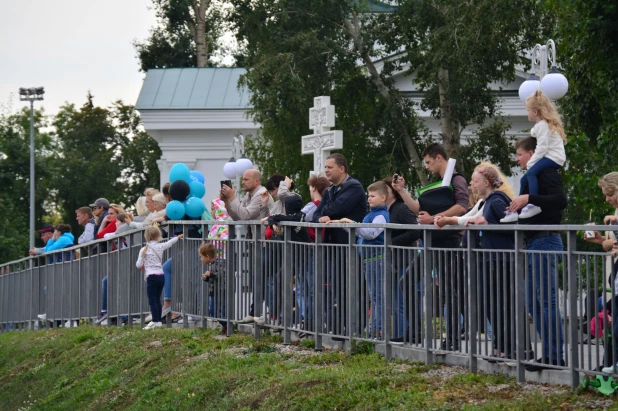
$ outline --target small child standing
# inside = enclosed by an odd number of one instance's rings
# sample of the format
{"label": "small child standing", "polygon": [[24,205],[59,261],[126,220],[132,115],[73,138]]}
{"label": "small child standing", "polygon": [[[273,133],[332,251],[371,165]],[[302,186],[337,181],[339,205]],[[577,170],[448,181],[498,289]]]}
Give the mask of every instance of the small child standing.
{"label": "small child standing", "polygon": [[[521,179],[520,195],[524,194],[527,186],[529,195],[539,195],[538,175],[545,169],[560,169],[566,161],[565,149],[566,137],[561,119],[552,102],[538,89],[535,94],[526,99],[526,108],[528,116],[528,120],[536,123],[531,132],[531,136],[537,139],[536,149],[527,164],[527,172]],[[533,204],[529,204],[522,208],[520,215],[518,215],[516,206],[512,204],[506,211],[506,216],[499,221],[505,223],[516,222],[520,218],[524,219],[532,217],[541,213],[543,209]]]}
{"label": "small child standing", "polygon": [[165,283],[162,265],[163,251],[169,248],[179,240],[183,238],[183,233],[163,243],[160,243],[162,235],[160,230],[157,226],[152,226],[147,228],[144,234],[147,245],[140,250],[138,259],[136,263],[136,267],[145,271],[144,277],[147,283],[147,292],[149,305],[151,310],[152,320],[144,329],[153,329],[158,327],[162,327],[161,318],[162,309],[161,298],[161,294]]}
{"label": "small child standing", "polygon": [[[226,272],[226,260],[222,258],[216,258],[215,253],[215,245],[212,243],[205,243],[200,246],[198,251],[201,261],[204,265],[210,265],[209,269],[202,274],[202,280],[208,282],[208,299],[209,315],[218,318],[224,318],[226,314],[226,300],[225,296]],[[222,327],[221,334],[226,335],[228,328],[228,323],[222,320],[218,320]]]}
{"label": "small child standing", "polygon": [[[384,228],[359,228],[355,230],[358,237],[357,243],[360,245],[359,250],[363,263],[363,270],[372,303],[372,328],[374,333],[373,338],[381,338],[382,326],[382,273],[383,257],[382,253],[383,249],[378,247],[364,247],[371,246],[384,245]],[[370,210],[361,223],[385,224],[389,223],[389,213],[386,205],[389,193],[388,187],[384,181],[379,181],[372,184],[367,188]],[[340,220],[331,221],[328,223],[354,223],[352,219],[345,218]]]}

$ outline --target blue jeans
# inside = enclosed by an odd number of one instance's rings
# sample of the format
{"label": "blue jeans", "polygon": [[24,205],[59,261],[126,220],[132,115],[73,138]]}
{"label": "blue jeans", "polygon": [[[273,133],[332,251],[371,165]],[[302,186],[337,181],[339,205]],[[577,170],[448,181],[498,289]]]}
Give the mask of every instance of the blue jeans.
{"label": "blue jeans", "polygon": [[[528,272],[526,280],[526,285],[528,301],[528,312],[534,316],[537,332],[541,335],[543,347],[543,357],[558,360],[563,359],[563,341],[562,318],[557,306],[556,283],[557,272],[556,265],[556,255],[551,253],[563,251],[563,244],[560,236],[550,236],[531,240],[527,242],[526,250],[540,250],[549,251],[550,254],[528,254]],[[551,330],[550,327],[550,317],[551,319]]]}
{"label": "blue jeans", "polygon": [[172,286],[171,282],[172,270],[172,258],[168,258],[162,266],[164,274],[164,301],[172,301]]}
{"label": "blue jeans", "polygon": [[562,167],[547,157],[543,157],[530,168],[523,176],[520,181],[520,195],[522,195],[526,186],[530,187],[529,188],[528,193],[532,195],[539,195],[538,177],[537,177],[540,172],[546,169],[554,169],[558,170]]}
{"label": "blue jeans", "polygon": [[108,306],[108,300],[107,296],[108,296],[107,292],[108,284],[108,276],[105,276],[102,281],[102,302],[101,311],[106,313],[108,309],[107,304]]}
{"label": "blue jeans", "polygon": [[297,303],[296,308],[298,317],[297,320],[305,320],[305,324],[306,330],[308,325],[312,325],[314,310],[314,270],[312,257],[309,253],[309,259],[303,265],[302,261],[298,266],[296,278],[296,293]]}
{"label": "blue jeans", "polygon": [[148,301],[150,308],[153,322],[161,322],[161,314],[162,310],[161,297],[161,292],[164,286],[165,280],[163,275],[149,275],[147,278],[147,291]]}
{"label": "blue jeans", "polygon": [[383,304],[382,299],[383,295],[382,290],[382,269],[383,259],[381,255],[369,258],[364,263],[364,273],[367,283],[368,289],[372,304],[372,337],[379,337],[382,330],[382,310]]}

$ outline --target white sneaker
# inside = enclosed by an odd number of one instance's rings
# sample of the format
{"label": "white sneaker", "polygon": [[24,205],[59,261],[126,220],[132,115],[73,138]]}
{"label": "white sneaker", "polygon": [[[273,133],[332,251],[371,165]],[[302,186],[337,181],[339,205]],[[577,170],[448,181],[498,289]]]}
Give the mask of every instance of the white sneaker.
{"label": "white sneaker", "polygon": [[44,314],[40,314],[36,316],[41,320],[44,321],[47,319],[46,314],[45,312]]}
{"label": "white sneaker", "polygon": [[163,325],[162,322],[152,322],[150,323],[154,325],[150,328],[152,329],[156,328],[160,328],[164,326]]}
{"label": "white sneaker", "polygon": [[[606,367],[602,368],[602,372],[611,374],[615,373],[614,368],[616,367],[614,366],[608,366],[610,367]],[[618,365],[618,364],[616,365],[617,367]]]}
{"label": "white sneaker", "polygon": [[38,330],[39,328],[39,321],[34,321],[33,326],[33,330]]}
{"label": "white sneaker", "polygon": [[143,329],[147,330],[150,329],[154,328],[154,324],[156,323],[153,322],[148,323],[146,326],[145,325]]}
{"label": "white sneaker", "polygon": [[68,321],[64,323],[64,328],[71,328],[71,321]]}
{"label": "white sneaker", "polygon": [[254,317],[250,315],[246,315],[242,320],[238,321],[239,324],[246,324],[251,323],[255,321],[255,317]]}
{"label": "white sneaker", "polygon": [[513,212],[509,211],[505,214],[507,215],[499,221],[502,223],[510,223],[517,222],[519,218],[519,216],[517,212]]}
{"label": "white sneaker", "polygon": [[145,323],[149,323],[152,322],[152,314],[149,314],[145,319]]}
{"label": "white sneaker", "polygon": [[191,316],[188,316],[187,318],[187,322],[190,323],[195,323],[199,321],[199,318]]}
{"label": "white sneaker", "polygon": [[525,219],[530,218],[539,214],[543,211],[542,210],[541,208],[532,204],[529,204],[523,208],[520,214],[520,218]]}
{"label": "white sneaker", "polygon": [[261,317],[254,317],[254,320],[256,324],[260,325],[264,325],[265,323],[265,317],[263,316],[259,316]]}

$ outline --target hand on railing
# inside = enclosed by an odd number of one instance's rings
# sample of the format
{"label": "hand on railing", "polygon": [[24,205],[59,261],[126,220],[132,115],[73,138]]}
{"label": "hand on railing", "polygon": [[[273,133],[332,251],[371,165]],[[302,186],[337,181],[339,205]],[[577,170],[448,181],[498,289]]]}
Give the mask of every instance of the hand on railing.
{"label": "hand on railing", "polygon": [[356,222],[348,218],[341,218],[343,219],[335,220],[330,220],[326,221],[327,224],[336,223],[354,223]]}
{"label": "hand on railing", "polygon": [[434,223],[434,217],[430,215],[430,214],[424,211],[422,211],[418,214],[418,218],[419,224],[423,224],[430,225]]}

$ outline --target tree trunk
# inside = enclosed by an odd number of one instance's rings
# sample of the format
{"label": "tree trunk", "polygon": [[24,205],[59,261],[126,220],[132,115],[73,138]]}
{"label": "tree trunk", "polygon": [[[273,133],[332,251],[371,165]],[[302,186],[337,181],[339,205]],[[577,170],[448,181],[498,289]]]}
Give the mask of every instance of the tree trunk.
{"label": "tree trunk", "polygon": [[206,37],[206,12],[210,4],[211,0],[194,0],[193,8],[194,8],[195,19],[194,30],[192,30],[196,46],[197,67],[201,68],[207,66],[208,62],[209,46]]}
{"label": "tree trunk", "polygon": [[410,157],[411,162],[416,172],[422,186],[428,185],[429,181],[425,172],[425,168],[419,155],[415,144],[408,132],[407,126],[395,109],[397,96],[391,95],[391,91],[387,88],[382,79],[365,48],[360,35],[360,26],[356,12],[354,15],[354,24],[349,19],[345,19],[345,25],[353,41],[354,46],[361,56],[365,64],[371,75],[373,81],[383,99],[389,104],[391,116],[403,138],[404,143]]}
{"label": "tree trunk", "polygon": [[[438,77],[439,97],[441,117],[441,127],[442,131],[441,135],[443,144],[449,158],[453,158],[457,159],[461,147],[459,122],[453,119],[452,116],[451,109],[446,96],[449,85],[449,74],[447,69],[440,68],[438,72]],[[458,171],[463,172],[463,162],[458,162],[457,167]]]}

